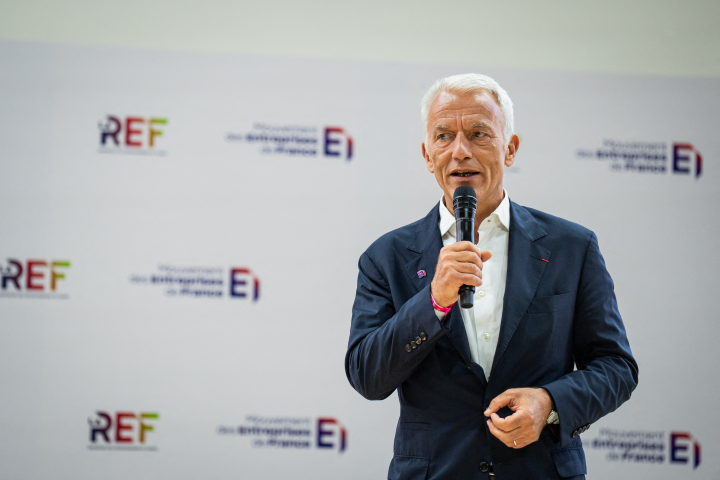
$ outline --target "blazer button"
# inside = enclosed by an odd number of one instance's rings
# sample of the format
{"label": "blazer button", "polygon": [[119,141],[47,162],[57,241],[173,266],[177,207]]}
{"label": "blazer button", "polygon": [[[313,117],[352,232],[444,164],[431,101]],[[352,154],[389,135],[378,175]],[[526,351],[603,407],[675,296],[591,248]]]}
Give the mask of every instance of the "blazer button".
{"label": "blazer button", "polygon": [[578,432],[577,430],[572,433],[572,438],[576,438],[578,436]]}
{"label": "blazer button", "polygon": [[412,348],[413,349],[417,348],[417,345],[415,341],[414,340],[410,342],[410,344]]}
{"label": "blazer button", "polygon": [[420,338],[419,336],[415,338],[415,343],[419,345],[422,341],[421,336]]}
{"label": "blazer button", "polygon": [[488,464],[485,462],[481,462],[479,466],[480,471],[483,473],[484,473],[488,472],[489,468]]}
{"label": "blazer button", "polygon": [[427,336],[425,332],[421,332],[420,335],[419,335],[422,341],[426,341],[427,340]]}
{"label": "blazer button", "polygon": [[412,350],[412,346],[411,348],[410,344],[406,344],[405,349],[407,352],[411,352]]}

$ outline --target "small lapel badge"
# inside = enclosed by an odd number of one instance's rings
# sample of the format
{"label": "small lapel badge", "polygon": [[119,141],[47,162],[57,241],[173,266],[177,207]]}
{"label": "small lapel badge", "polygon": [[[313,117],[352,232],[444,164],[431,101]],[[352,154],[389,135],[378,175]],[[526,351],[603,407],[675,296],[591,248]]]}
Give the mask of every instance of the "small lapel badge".
{"label": "small lapel badge", "polygon": [[426,276],[426,272],[423,270],[421,270],[417,272],[418,277],[421,278],[425,277]]}

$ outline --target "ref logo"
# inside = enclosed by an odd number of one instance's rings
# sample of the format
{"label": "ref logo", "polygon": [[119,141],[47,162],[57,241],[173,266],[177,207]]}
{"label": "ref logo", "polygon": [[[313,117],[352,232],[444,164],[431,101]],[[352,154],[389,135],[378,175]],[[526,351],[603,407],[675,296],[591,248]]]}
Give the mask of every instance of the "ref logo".
{"label": "ref logo", "polygon": [[0,264],[0,273],[1,279],[0,290],[5,291],[11,288],[19,292],[55,292],[60,281],[65,279],[65,270],[70,267],[70,262],[66,260],[48,260],[30,259],[24,262],[16,259],[7,259],[7,263],[4,267]]}
{"label": "ref logo", "polygon": [[701,461],[701,446],[699,442],[693,438],[691,434],[686,432],[671,432],[670,437],[670,463],[676,463],[687,464],[692,462],[694,470],[698,467]]}
{"label": "ref logo", "polygon": [[158,413],[153,413],[143,412],[139,413],[127,412],[117,412],[113,415],[102,411],[96,411],[96,418],[88,418],[88,422],[90,427],[90,443],[96,443],[100,440],[107,444],[132,444],[134,443],[145,444],[148,433],[154,431],[154,426],[151,422],[159,419]]}
{"label": "ref logo", "polygon": [[340,454],[346,449],[347,443],[347,433],[345,428],[334,418],[317,418],[317,448],[330,449],[337,449]]}
{"label": "ref logo", "polygon": [[698,178],[702,172],[702,157],[699,151],[694,148],[692,144],[686,143],[674,143],[672,149],[672,172],[678,174],[691,174],[691,168],[694,168],[695,178]]}
{"label": "ref logo", "polygon": [[260,280],[250,269],[242,267],[244,268],[230,268],[230,275],[229,288],[230,298],[252,299],[253,303],[259,299],[260,291]]}
{"label": "ref logo", "polygon": [[326,127],[324,131],[324,152],[325,156],[336,157],[343,157],[348,161],[352,159],[353,151],[353,139],[340,127]]}
{"label": "ref logo", "polygon": [[151,151],[155,149],[160,138],[164,133],[163,128],[168,122],[167,118],[133,116],[121,117],[107,114],[106,121],[97,123],[100,130],[100,147],[102,152],[111,149],[122,149],[129,152],[134,151]]}

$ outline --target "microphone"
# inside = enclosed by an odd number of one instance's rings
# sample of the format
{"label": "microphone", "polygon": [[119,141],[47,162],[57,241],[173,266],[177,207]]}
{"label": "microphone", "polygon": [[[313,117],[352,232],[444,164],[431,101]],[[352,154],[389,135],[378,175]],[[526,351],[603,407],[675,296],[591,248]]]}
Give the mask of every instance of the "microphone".
{"label": "microphone", "polygon": [[[456,237],[457,241],[470,241],[474,246],[474,234],[475,230],[474,223],[476,212],[477,201],[475,192],[473,188],[468,186],[460,186],[455,190],[453,198],[453,204],[456,223]],[[459,300],[461,308],[473,308],[473,298],[475,291],[475,286],[462,285],[459,290],[460,296]]]}

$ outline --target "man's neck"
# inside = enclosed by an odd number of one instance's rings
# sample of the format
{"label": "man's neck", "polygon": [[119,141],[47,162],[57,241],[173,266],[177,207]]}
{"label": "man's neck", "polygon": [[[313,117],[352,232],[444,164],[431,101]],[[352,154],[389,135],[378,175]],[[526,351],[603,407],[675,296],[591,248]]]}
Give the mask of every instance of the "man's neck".
{"label": "man's neck", "polygon": [[[478,229],[480,224],[487,218],[497,209],[504,199],[504,190],[501,188],[498,193],[493,195],[489,198],[484,199],[483,204],[478,204],[476,212],[475,221],[476,230]],[[448,199],[445,194],[444,199],[445,206],[454,217],[455,215],[452,199]]]}

